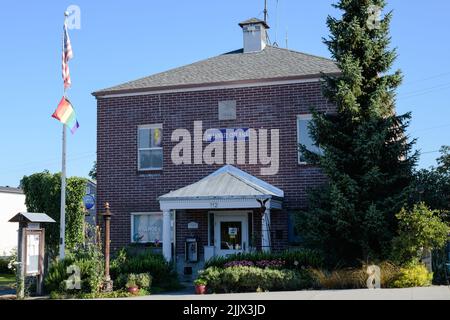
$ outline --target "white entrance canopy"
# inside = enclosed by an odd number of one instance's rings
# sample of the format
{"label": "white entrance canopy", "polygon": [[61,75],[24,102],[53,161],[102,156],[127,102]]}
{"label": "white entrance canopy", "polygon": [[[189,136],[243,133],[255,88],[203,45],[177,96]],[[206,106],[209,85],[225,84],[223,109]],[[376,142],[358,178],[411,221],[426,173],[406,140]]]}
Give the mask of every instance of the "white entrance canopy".
{"label": "white entrance canopy", "polygon": [[163,255],[169,262],[171,259],[170,232],[171,210],[208,209],[214,210],[223,209],[263,209],[262,220],[262,249],[269,251],[271,247],[270,240],[270,209],[281,209],[284,196],[284,192],[280,189],[235,167],[227,165],[197,182],[162,196],[158,198],[163,215]]}
{"label": "white entrance canopy", "polygon": [[159,198],[161,210],[188,209],[230,209],[253,208],[261,208],[260,200],[271,199],[266,205],[274,209],[281,209],[281,205],[284,194],[282,190],[235,167],[227,165],[199,181],[195,183],[164,195]]}

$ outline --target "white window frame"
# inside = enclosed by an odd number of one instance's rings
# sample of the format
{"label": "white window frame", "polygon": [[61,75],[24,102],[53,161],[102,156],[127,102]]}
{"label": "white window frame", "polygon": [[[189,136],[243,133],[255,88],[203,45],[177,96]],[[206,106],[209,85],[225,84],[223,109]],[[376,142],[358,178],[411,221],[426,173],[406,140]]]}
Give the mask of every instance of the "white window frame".
{"label": "white window frame", "polygon": [[[154,244],[155,242],[156,241],[137,242],[134,239],[135,230],[134,221],[135,216],[142,216],[157,215],[161,215],[159,216],[163,217],[163,212],[140,212],[136,213],[131,213],[131,237],[131,243],[136,244],[136,243],[147,244],[151,243]],[[159,243],[162,243],[162,240],[163,239],[159,239]],[[162,238],[162,234],[161,237]]]}
{"label": "white window frame", "polygon": [[[305,120],[309,121],[313,120],[313,115],[311,114],[303,114],[297,116],[297,146],[300,145],[300,134],[301,136],[300,127],[300,122],[301,120]],[[302,161],[301,160],[301,153],[299,149],[298,152],[298,164],[301,165],[308,165],[308,162]],[[320,154],[323,152],[322,151],[318,145],[317,147],[318,154]],[[308,134],[310,134],[309,131]]]}
{"label": "white window frame", "polygon": [[144,148],[140,148],[139,143],[139,136],[140,130],[145,129],[158,129],[163,130],[163,125],[161,124],[151,124],[149,125],[142,125],[138,126],[137,133],[137,157],[138,171],[158,171],[163,170],[164,162],[164,155],[163,158],[163,164],[161,167],[157,167],[141,168],[140,157],[140,153],[141,151],[162,150],[163,152],[163,147]]}

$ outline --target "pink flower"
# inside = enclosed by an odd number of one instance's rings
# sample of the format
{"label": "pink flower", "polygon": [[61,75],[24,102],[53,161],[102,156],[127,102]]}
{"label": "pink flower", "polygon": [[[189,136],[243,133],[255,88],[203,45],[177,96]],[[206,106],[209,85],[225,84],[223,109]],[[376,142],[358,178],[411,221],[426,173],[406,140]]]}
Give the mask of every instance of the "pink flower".
{"label": "pink flower", "polygon": [[231,261],[225,264],[224,266],[225,268],[238,267],[244,266],[249,267],[254,266],[254,263],[250,261],[242,260],[244,261]]}

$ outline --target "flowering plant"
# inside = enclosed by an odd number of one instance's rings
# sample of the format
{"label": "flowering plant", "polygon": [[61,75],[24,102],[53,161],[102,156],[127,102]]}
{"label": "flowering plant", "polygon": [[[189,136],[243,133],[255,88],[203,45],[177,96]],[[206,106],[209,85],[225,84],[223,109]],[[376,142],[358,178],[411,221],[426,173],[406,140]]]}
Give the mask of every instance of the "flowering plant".
{"label": "flowering plant", "polygon": [[266,268],[280,268],[284,266],[285,266],[286,262],[285,261],[280,259],[275,259],[277,260],[261,260],[254,262],[247,260],[235,261],[231,261],[225,264],[223,268],[240,267],[251,267],[255,266],[259,268],[265,269]]}
{"label": "flowering plant", "polygon": [[275,260],[264,260],[258,261],[256,262],[256,266],[260,268],[280,268],[282,267],[287,263],[283,260],[279,259]]}
{"label": "flowering plant", "polygon": [[237,267],[241,267],[245,266],[249,267],[254,266],[254,263],[251,261],[244,260],[240,261],[231,261],[225,264],[224,267],[226,268]]}

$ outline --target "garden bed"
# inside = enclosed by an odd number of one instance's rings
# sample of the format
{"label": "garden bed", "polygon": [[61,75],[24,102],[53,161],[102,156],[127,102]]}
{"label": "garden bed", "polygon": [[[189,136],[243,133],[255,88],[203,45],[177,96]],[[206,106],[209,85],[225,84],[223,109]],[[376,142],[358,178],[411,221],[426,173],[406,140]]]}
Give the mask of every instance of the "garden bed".
{"label": "garden bed", "polygon": [[[369,282],[368,265],[352,268],[329,270],[323,268],[323,260],[317,252],[310,250],[298,250],[279,253],[258,253],[232,256],[225,258],[216,258],[206,264],[205,269],[200,272],[197,281],[206,284],[207,293],[231,293],[277,291],[293,291],[315,289],[323,290],[350,289],[361,289],[368,288]],[[373,285],[385,288],[401,288],[430,286],[434,275],[428,271],[425,266],[417,261],[414,261],[402,266],[398,266],[390,262],[383,262],[378,264],[380,271],[380,277],[376,282],[374,277]]]}

